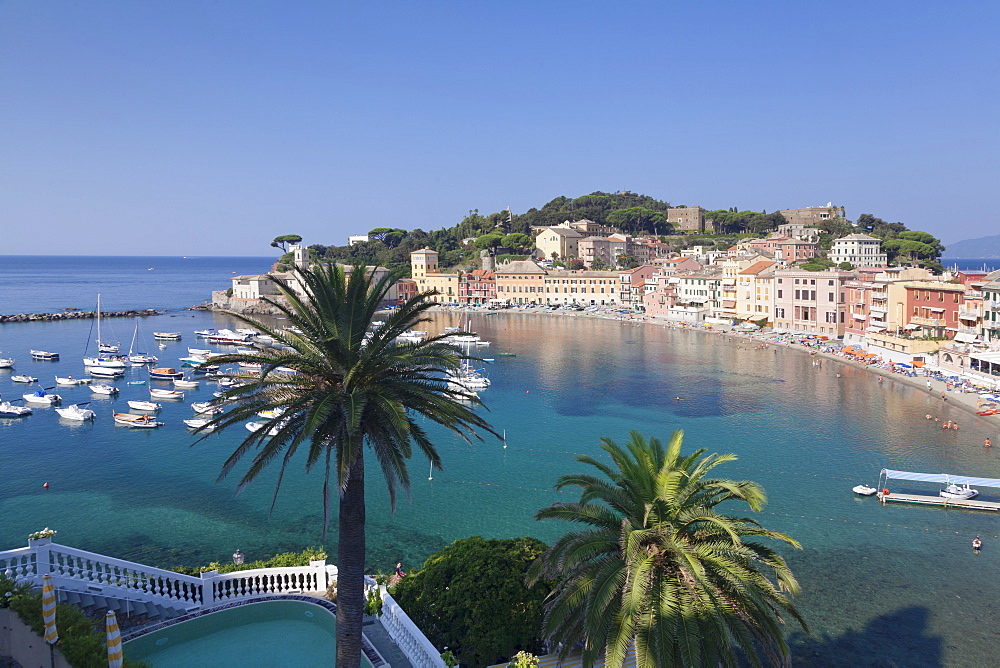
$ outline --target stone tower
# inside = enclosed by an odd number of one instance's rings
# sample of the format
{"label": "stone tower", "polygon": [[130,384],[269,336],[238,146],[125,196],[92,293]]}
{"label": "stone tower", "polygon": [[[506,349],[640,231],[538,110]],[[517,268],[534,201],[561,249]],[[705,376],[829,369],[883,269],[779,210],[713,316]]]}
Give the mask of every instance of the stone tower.
{"label": "stone tower", "polygon": [[290,250],[293,254],[294,261],[294,266],[302,270],[308,269],[309,263],[309,256],[308,249],[298,244],[294,244],[290,246]]}
{"label": "stone tower", "polygon": [[495,271],[495,259],[487,250],[483,250],[480,252],[481,264],[481,268],[486,271]]}

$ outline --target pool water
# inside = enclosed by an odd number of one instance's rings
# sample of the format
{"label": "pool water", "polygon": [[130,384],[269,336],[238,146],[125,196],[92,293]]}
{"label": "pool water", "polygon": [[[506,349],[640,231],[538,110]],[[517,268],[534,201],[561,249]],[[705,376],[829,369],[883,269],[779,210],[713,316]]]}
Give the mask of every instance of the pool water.
{"label": "pool water", "polygon": [[[336,621],[333,614],[321,606],[302,601],[268,601],[235,607],[176,624],[124,643],[124,652],[129,659],[146,661],[155,668],[226,667],[236,666],[247,667],[295,666],[306,667],[333,666],[335,662]],[[362,656],[362,667],[371,668],[370,663]]]}

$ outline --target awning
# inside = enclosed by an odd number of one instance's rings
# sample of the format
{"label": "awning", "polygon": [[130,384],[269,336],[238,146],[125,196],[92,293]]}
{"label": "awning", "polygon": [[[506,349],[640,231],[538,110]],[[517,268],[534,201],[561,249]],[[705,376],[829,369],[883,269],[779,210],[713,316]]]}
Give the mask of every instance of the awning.
{"label": "awning", "polygon": [[911,323],[905,326],[904,329],[910,330],[919,329],[921,325],[919,325]]}
{"label": "awning", "polygon": [[888,479],[896,479],[936,483],[943,484],[959,484],[964,485],[1000,488],[1000,479],[985,478],[947,474],[935,474],[911,472],[883,469],[881,473]]}
{"label": "awning", "polygon": [[934,307],[928,307],[928,310],[938,312],[944,312],[945,310],[944,308]]}
{"label": "awning", "polygon": [[873,333],[877,333],[881,332],[886,331],[886,327],[876,326],[870,326],[865,330]]}
{"label": "awning", "polygon": [[867,318],[867,316],[862,314],[853,314],[854,319],[860,321],[865,321]]}

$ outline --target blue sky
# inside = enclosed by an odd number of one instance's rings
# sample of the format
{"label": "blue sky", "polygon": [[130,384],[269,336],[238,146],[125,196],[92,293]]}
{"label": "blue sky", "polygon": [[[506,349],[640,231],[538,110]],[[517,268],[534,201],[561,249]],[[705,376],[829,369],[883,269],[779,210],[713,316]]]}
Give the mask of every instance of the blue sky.
{"label": "blue sky", "polygon": [[455,2],[65,1],[0,0],[0,224],[4,231],[4,253],[267,255],[273,236],[296,232],[309,243],[344,244],[348,235],[380,226],[433,229],[455,225],[469,209],[524,211],[557,196],[626,189],[678,204],[770,210],[833,203],[844,205],[852,219],[865,212],[932,232],[947,242],[1000,232],[993,196],[999,183],[997,53],[992,32],[1000,15],[998,3],[856,2]]}

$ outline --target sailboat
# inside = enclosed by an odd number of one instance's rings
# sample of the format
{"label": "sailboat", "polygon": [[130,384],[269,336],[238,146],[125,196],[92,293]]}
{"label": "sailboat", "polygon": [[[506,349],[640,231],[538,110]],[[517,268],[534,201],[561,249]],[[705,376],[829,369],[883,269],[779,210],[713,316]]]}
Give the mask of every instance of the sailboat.
{"label": "sailboat", "polygon": [[135,345],[139,327],[139,319],[136,318],[134,331],[128,354],[128,360],[134,364],[140,364],[155,363],[159,360],[156,356],[140,352],[135,351]]}
{"label": "sailboat", "polygon": [[83,361],[86,366],[91,367],[124,368],[130,365],[126,357],[114,354],[118,352],[120,348],[118,343],[113,344],[109,342],[102,342],[101,335],[101,317],[100,294],[98,294],[97,308],[96,312],[98,357],[86,357],[86,349]]}

